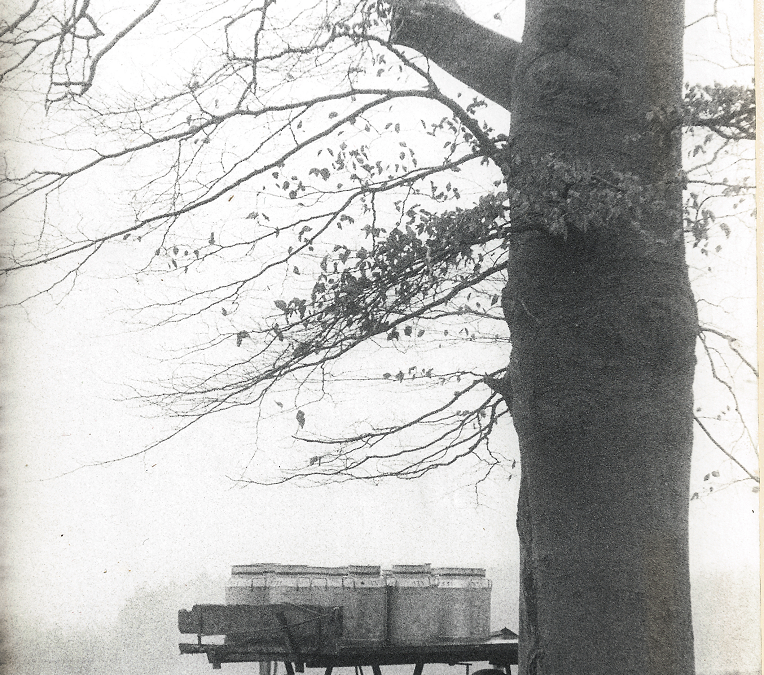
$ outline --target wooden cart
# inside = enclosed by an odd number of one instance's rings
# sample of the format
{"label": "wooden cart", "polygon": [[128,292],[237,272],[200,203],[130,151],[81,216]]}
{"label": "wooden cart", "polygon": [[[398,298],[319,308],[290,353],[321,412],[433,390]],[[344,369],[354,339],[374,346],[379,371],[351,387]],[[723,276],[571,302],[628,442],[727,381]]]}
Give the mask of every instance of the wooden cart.
{"label": "wooden cart", "polygon": [[[180,643],[180,654],[205,654],[214,669],[220,668],[222,663],[245,662],[261,662],[263,673],[269,672],[271,662],[283,662],[287,675],[304,672],[305,668],[323,668],[328,675],[337,667],[354,667],[358,675],[363,675],[363,667],[371,668],[373,675],[381,675],[381,665],[414,665],[413,675],[421,675],[425,664],[465,665],[468,675],[472,663],[488,663],[492,668],[475,671],[471,675],[509,675],[511,665],[517,664],[518,648],[517,635],[505,628],[484,641],[456,641],[409,645],[397,644],[349,644],[342,639],[342,609],[302,605],[273,604],[269,605],[195,605],[191,611],[180,610],[178,624],[181,633],[198,637],[195,643]],[[203,642],[209,636],[222,636],[222,642]]]}

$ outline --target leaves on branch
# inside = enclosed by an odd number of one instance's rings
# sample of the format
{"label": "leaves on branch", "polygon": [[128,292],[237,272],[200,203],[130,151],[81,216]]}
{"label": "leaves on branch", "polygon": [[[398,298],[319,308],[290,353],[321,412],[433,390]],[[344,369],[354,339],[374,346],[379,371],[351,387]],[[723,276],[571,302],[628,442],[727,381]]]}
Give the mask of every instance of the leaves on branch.
{"label": "leaves on branch", "polygon": [[[482,120],[488,104],[476,96],[464,105],[445,96],[429,72],[388,43],[387,3],[359,2],[347,11],[338,5],[309,31],[291,36],[288,22],[270,22],[270,11],[289,11],[288,4],[266,3],[227,18],[221,33],[214,37],[221,48],[184,76],[183,87],[143,100],[98,102],[94,85],[101,60],[159,5],[156,1],[105,36],[107,24],[86,1],[55,17],[54,5],[35,7],[9,24],[0,37],[7,64],[3,79],[46,72],[49,85],[45,97],[52,110],[83,113],[104,132],[93,139],[94,154],[62,171],[40,170],[7,177],[2,209],[62,190],[69,183],[130,161],[160,168],[135,194],[136,220],[128,226],[55,242],[41,255],[42,244],[13,262],[13,271],[65,258],[78,273],[80,260],[113,239],[136,248],[142,235],[156,258],[142,273],[161,268],[163,280],[196,269],[209,285],[196,288],[191,274],[168,322],[199,318],[208,330],[210,314],[225,327],[201,349],[231,349],[231,316],[246,316],[236,336],[237,358],[173,386],[160,403],[194,419],[237,406],[258,405],[275,384],[288,382],[298,390],[312,380],[321,395],[330,395],[331,366],[347,355],[373,346],[401,354],[422,338],[466,345],[482,335],[470,321],[492,320],[507,335],[500,301],[511,233],[534,229],[565,240],[571,233],[626,226],[660,205],[660,190],[626,175],[604,174],[585,163],[549,155],[518,179],[506,165],[508,140]],[[437,377],[426,363],[415,368],[386,362],[372,370],[399,393],[423,377],[441,385],[462,380],[459,391],[406,419],[357,434],[345,429],[332,439],[310,439],[332,449],[305,458],[308,474],[334,477],[417,476],[471,455],[494,467],[499,457],[488,439],[507,411],[496,393],[512,401],[503,370],[486,375],[461,365]],[[655,111],[654,125],[709,133],[691,150],[699,160],[720,141],[748,141],[755,137],[755,101],[752,87],[689,86],[682,111]],[[715,227],[728,236],[731,226],[708,199],[708,190],[691,186],[684,212],[684,229],[696,245],[704,247]],[[481,199],[469,194],[477,164],[493,167]],[[751,186],[726,183],[713,188],[721,198],[744,198]],[[431,432],[424,440],[407,437],[413,427]],[[423,103],[421,118],[410,116],[411,102]],[[402,449],[387,440],[397,436],[411,441]],[[297,409],[298,429],[305,429],[305,411]],[[48,54],[47,43],[62,47]]]}
{"label": "leaves on branch", "polygon": [[713,85],[688,85],[684,97],[684,126],[690,128],[704,127],[725,139],[734,140],[756,140],[756,105],[754,88],[737,85],[722,85],[717,83]]}

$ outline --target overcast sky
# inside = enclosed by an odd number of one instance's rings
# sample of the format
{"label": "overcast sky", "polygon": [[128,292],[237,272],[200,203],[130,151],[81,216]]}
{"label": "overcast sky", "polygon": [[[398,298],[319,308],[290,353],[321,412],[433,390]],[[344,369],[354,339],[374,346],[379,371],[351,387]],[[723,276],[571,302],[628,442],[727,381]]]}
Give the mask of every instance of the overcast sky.
{"label": "overcast sky", "polygon": [[[490,567],[501,571],[495,597],[508,598],[517,566],[517,540],[514,523],[518,478],[499,473],[476,490],[458,468],[412,482],[356,483],[318,487],[243,487],[233,481],[249,428],[232,420],[212,421],[142,457],[97,468],[79,468],[91,462],[129,454],[167,429],[167,420],[150,418],[123,400],[126,383],[151,380],[152,362],[144,356],[156,338],[123,320],[121,298],[129,290],[124,280],[88,277],[57,303],[45,298],[25,308],[3,312],[3,428],[6,546],[7,611],[30,625],[76,628],[102,626],[115,620],[121,607],[142,588],[164,588],[171,582],[188,583],[205,573],[222,580],[232,564],[256,562],[308,563],[318,565],[420,563]],[[702,476],[719,469],[718,490],[691,502],[693,579],[717,579],[696,600],[696,634],[709,643],[725,638],[731,649],[703,650],[702,671],[755,667],[756,626],[750,625],[750,607],[736,614],[729,599],[751,598],[758,576],[758,498],[748,482],[730,486],[724,479],[734,474],[728,461],[702,439],[695,450],[694,485],[699,489],[710,485]],[[714,268],[713,282],[726,304],[727,329],[740,336],[746,353],[753,354],[755,273],[753,232],[744,231],[734,234]],[[506,31],[517,2],[474,3],[480,19]],[[497,609],[496,616],[513,627],[511,614]],[[507,454],[512,455],[513,436],[506,432]],[[739,2],[739,21],[751,5]],[[268,451],[279,453],[276,432]],[[492,17],[500,9],[501,23]]]}

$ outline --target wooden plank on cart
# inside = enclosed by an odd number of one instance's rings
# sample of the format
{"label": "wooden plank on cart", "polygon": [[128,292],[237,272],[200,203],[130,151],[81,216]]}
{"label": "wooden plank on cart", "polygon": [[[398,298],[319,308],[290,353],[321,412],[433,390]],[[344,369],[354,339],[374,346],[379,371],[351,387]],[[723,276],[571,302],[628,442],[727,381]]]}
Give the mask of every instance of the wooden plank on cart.
{"label": "wooden plank on cart", "polygon": [[443,644],[400,646],[390,645],[368,649],[342,647],[335,653],[322,652],[297,656],[284,653],[283,649],[267,653],[257,649],[251,649],[246,645],[229,644],[180,644],[181,654],[206,654],[211,663],[255,662],[268,660],[287,662],[297,662],[304,663],[306,668],[321,668],[325,670],[324,675],[331,675],[331,671],[339,667],[371,666],[373,671],[383,665],[430,664],[487,663],[503,668],[518,663],[518,640],[492,640],[459,645]]}
{"label": "wooden plank on cart", "polygon": [[497,635],[485,640],[474,642],[458,642],[399,645],[391,644],[366,646],[341,644],[337,650],[322,649],[312,652],[305,651],[295,654],[287,650],[284,645],[274,645],[274,649],[266,649],[260,645],[234,641],[227,637],[225,644],[180,644],[181,654],[206,654],[211,663],[274,661],[288,662],[295,672],[294,664],[298,663],[306,668],[323,668],[325,675],[331,675],[335,668],[370,666],[375,675],[382,665],[430,664],[489,663],[495,667],[505,669],[518,663],[518,640]]}
{"label": "wooden plank on cart", "polygon": [[247,644],[254,652],[296,654],[333,653],[338,650],[342,634],[342,609],[305,605],[280,604],[264,605],[230,605],[204,604],[194,606],[190,611],[180,610],[178,614],[178,626],[181,633],[201,636],[224,635],[226,644]]}

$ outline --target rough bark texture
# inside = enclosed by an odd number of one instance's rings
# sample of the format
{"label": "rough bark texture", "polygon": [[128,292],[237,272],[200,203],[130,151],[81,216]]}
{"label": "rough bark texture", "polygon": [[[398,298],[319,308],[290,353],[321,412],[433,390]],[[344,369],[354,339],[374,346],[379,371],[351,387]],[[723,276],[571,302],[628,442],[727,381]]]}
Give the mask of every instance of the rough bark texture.
{"label": "rough bark texture", "polygon": [[393,4],[396,10],[393,22],[393,39],[397,44],[412,47],[434,61],[442,68],[480,94],[506,108],[510,107],[512,75],[520,48],[520,44],[476,23],[449,6],[454,3],[432,2],[417,0],[404,0]]}
{"label": "rough bark texture", "polygon": [[[456,44],[461,52],[470,30],[460,27],[461,41],[444,41],[442,32],[469,20],[453,12],[443,21],[444,8],[432,12],[437,21],[406,36],[406,41],[487,96],[512,110],[508,182],[522,208],[513,206],[509,282],[503,298],[511,331],[512,413],[520,443],[521,479],[518,519],[521,547],[520,673],[532,675],[593,675],[597,674],[686,675],[694,672],[688,553],[689,472],[692,441],[692,388],[697,320],[685,262],[681,231],[680,136],[675,113],[681,103],[683,4],[680,0],[528,0],[522,46],[507,40],[503,50],[494,41],[465,69],[455,55],[443,56],[444,45]],[[589,207],[619,192],[626,206],[606,222],[586,227],[586,212],[567,218],[577,195],[589,189]],[[578,163],[601,178],[582,185],[539,169],[552,159],[566,166]],[[545,219],[551,211],[576,224],[553,235]],[[623,173],[634,177],[628,188],[611,182]],[[490,54],[511,54],[512,58],[491,60]]]}

